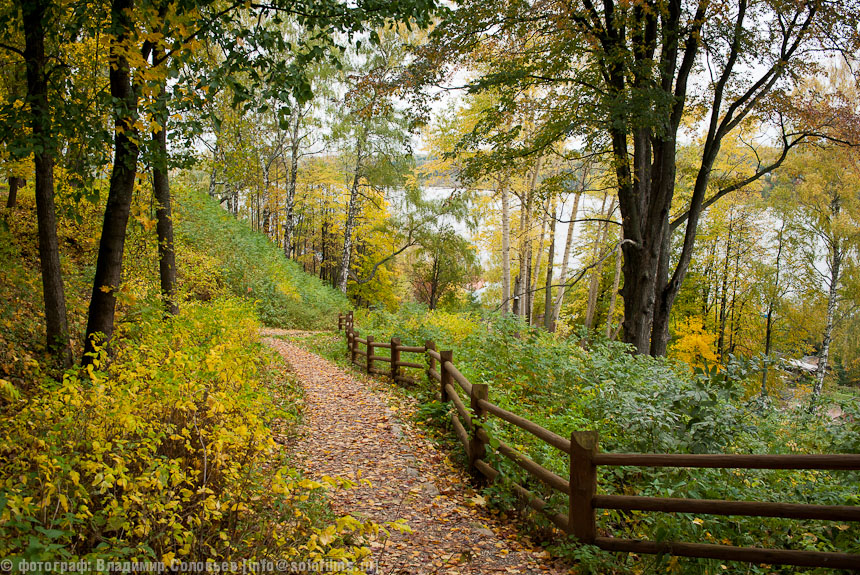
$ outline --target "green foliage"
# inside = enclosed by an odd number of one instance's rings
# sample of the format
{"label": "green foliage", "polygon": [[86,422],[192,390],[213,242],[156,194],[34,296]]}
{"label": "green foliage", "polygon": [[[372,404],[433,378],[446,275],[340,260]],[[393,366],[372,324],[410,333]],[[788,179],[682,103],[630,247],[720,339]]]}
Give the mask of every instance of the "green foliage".
{"label": "green foliage", "polygon": [[256,308],[263,323],[270,326],[303,329],[325,329],[336,323],[337,313],[348,305],[345,297],[316,278],[303,272],[298,264],[285,258],[282,252],[263,234],[253,231],[221,208],[205,194],[177,186],[177,224],[179,271],[184,291],[201,299],[207,299],[223,288],[236,295],[256,301]]}
{"label": "green foliage", "polygon": [[[702,367],[691,373],[687,365],[665,359],[631,355],[623,344],[605,340],[592,342],[587,352],[579,346],[580,337],[557,338],[512,316],[455,314],[406,306],[395,315],[382,311],[356,312],[356,328],[381,340],[399,336],[406,345],[419,345],[432,338],[440,350],[453,349],[456,367],[472,382],[490,384],[490,401],[568,438],[572,431],[594,429],[600,433],[600,451],[675,453],[792,453],[857,452],[859,402],[846,401],[845,416],[837,420],[807,413],[800,408],[780,410],[745,399],[746,377],[759,377],[759,371],[735,359],[724,368]],[[599,487],[600,492],[632,495],[833,504],[857,504],[857,472],[617,468],[600,468]],[[860,532],[856,525],[763,518],[723,518],[651,513],[605,511],[598,515],[599,528],[613,536],[822,550],[860,551]],[[568,474],[568,458],[530,435],[491,417],[485,427],[492,438],[508,443],[563,477]],[[558,550],[581,562],[587,573],[628,573],[634,568],[627,557],[561,545]],[[546,500],[554,511],[566,512],[567,499],[530,477],[507,459],[491,454],[490,464]],[[660,572],[724,573],[723,564],[717,561],[649,558],[636,561],[637,570],[650,563]],[[503,484],[489,491],[498,505],[510,506],[514,500]],[[751,567],[749,573],[793,573],[797,570]],[[431,422],[439,408],[432,405],[422,408]]]}
{"label": "green foliage", "polygon": [[343,536],[376,528],[345,517],[321,530],[308,512],[321,484],[302,479],[282,461],[272,435],[273,426],[290,431],[297,422],[297,387],[291,379],[275,375],[274,360],[257,341],[258,325],[251,306],[236,299],[221,299],[205,304],[186,304],[182,315],[166,321],[151,313],[137,323],[135,335],[114,342],[115,352],[110,361],[102,353],[83,376],[69,370],[61,382],[46,382],[37,393],[2,402],[0,477],[0,555],[22,560],[175,560],[290,558],[362,558],[368,550],[342,544]]}

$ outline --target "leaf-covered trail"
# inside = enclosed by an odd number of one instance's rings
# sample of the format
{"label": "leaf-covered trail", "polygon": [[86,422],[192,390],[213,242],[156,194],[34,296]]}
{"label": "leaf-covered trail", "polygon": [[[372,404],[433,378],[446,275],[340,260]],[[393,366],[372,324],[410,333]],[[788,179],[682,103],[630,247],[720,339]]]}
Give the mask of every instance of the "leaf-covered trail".
{"label": "leaf-covered trail", "polygon": [[551,564],[546,554],[526,547],[514,538],[515,529],[509,520],[506,524],[479,504],[481,500],[469,486],[464,475],[449,462],[446,456],[407,422],[397,419],[397,401],[383,384],[343,370],[324,359],[282,339],[267,338],[266,342],[278,351],[293,368],[306,391],[305,427],[295,448],[309,477],[318,478],[327,475],[370,480],[356,487],[331,493],[334,512],[381,522],[404,519],[413,533],[392,532],[390,540],[371,544],[381,572],[390,575],[484,573],[562,573],[566,571]]}

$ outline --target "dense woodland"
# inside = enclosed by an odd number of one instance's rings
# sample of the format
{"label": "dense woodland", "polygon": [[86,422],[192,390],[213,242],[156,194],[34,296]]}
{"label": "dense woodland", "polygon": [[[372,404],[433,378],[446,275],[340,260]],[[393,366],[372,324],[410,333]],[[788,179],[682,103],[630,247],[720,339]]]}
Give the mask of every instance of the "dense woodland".
{"label": "dense woodland", "polygon": [[[337,326],[337,313],[356,308],[360,326],[386,336],[463,346],[468,375],[502,389],[508,410],[527,409],[551,430],[599,428],[610,450],[705,452],[857,452],[860,373],[860,102],[857,1],[777,0],[593,2],[433,0],[219,2],[0,0],[0,174],[8,186],[0,230],[3,257],[0,350],[0,480],[0,553],[19,558],[156,558],[341,553],[357,561],[368,553],[354,538],[373,526],[330,521],[318,508],[317,486],[292,471],[266,476],[272,428],[293,427],[300,417],[300,391],[255,339],[258,325],[327,331]],[[740,499],[759,490],[772,499],[857,504],[857,474],[785,473],[748,480],[710,476],[702,491],[724,486]],[[776,520],[764,526],[770,544],[857,553],[857,526],[804,526],[799,539]],[[612,518],[635,535],[701,537],[701,523]],[[670,494],[690,488],[680,476],[618,474],[617,489]],[[582,563],[583,572],[641,572],[641,565],[560,547]],[[502,346],[521,370],[518,378],[495,372],[489,350]],[[737,543],[752,526],[712,524],[708,536]],[[685,572],[722,572],[717,562],[671,563]],[[223,459],[209,477],[207,445],[223,445]],[[323,335],[310,345],[333,355]]]}

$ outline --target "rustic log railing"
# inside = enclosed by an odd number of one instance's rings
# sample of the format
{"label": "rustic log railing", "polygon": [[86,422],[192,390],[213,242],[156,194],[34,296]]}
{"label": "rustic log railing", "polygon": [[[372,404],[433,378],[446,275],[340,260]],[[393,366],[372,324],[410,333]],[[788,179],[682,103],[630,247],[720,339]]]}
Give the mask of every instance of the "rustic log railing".
{"label": "rustic log railing", "polygon": [[[805,504],[609,495],[597,494],[598,466],[810,470],[860,470],[860,454],[816,455],[696,454],[651,454],[599,453],[597,431],[576,431],[567,439],[527,419],[489,402],[487,384],[472,384],[455,366],[452,350],[437,351],[434,342],[428,340],[424,346],[404,346],[398,337],[386,342],[375,342],[371,336],[362,339],[354,328],[353,314],[339,314],[338,327],[346,332],[347,347],[352,363],[362,366],[368,373],[387,375],[396,382],[415,384],[417,380],[404,374],[404,368],[424,369],[429,381],[437,383],[441,402],[452,402],[451,420],[452,426],[467,455],[470,471],[493,481],[501,474],[484,460],[491,443],[483,423],[490,414],[533,435],[567,456],[569,463],[569,478],[563,478],[502,441],[492,441],[495,450],[544,484],[568,497],[568,513],[553,513],[544,500],[516,482],[511,482],[512,488],[526,505],[544,514],[556,527],[585,544],[591,544],[608,551],[672,555],[758,563],[860,570],[860,554],[759,548],[685,542],[636,540],[601,536],[597,533],[596,509],[768,517],[845,521],[860,521],[860,506]],[[423,354],[427,363],[401,361],[403,353]],[[390,370],[375,369],[374,362],[388,362]],[[390,356],[375,355],[374,349],[391,349]]]}

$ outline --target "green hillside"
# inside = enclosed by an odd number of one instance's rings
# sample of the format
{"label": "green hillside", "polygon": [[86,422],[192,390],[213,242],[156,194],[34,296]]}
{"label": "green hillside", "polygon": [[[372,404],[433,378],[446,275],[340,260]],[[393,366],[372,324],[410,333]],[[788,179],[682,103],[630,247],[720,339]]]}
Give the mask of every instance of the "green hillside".
{"label": "green hillside", "polygon": [[183,250],[188,253],[187,267],[200,273],[204,270],[215,272],[214,276],[199,275],[188,289],[200,289],[199,296],[205,296],[211,287],[225,287],[236,295],[254,300],[262,322],[268,326],[296,329],[329,329],[336,324],[337,312],[348,308],[347,299],[338,291],[324,284],[319,278],[305,273],[296,262],[286,259],[280,249],[263,234],[256,232],[221,208],[205,194],[186,190],[179,193],[177,221],[178,241],[189,249],[177,248],[181,259]]}

